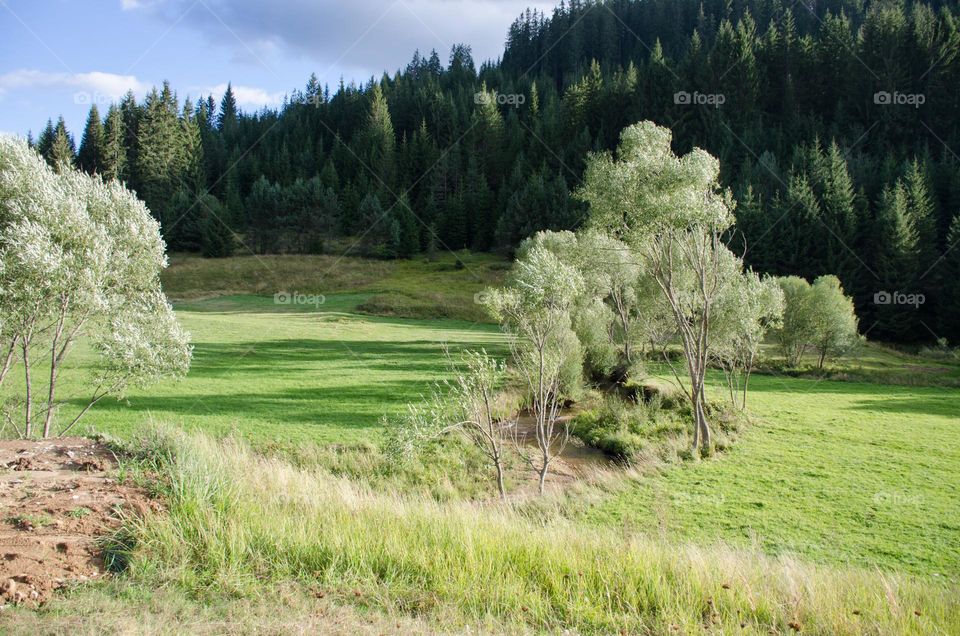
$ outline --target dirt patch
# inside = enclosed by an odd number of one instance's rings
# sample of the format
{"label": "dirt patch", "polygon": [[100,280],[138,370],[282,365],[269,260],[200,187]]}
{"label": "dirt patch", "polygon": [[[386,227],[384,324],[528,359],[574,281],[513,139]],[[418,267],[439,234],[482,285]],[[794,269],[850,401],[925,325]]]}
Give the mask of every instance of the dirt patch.
{"label": "dirt patch", "polygon": [[0,441],[0,605],[11,603],[35,606],[41,604],[58,588],[72,583],[85,581],[104,575],[104,563],[96,541],[119,525],[121,512],[141,512],[156,505],[142,490],[119,484],[116,478],[117,460],[107,448],[90,439],[77,438],[37,441]]}
{"label": "dirt patch", "polygon": [[[561,410],[558,417],[553,441],[551,445],[557,457],[552,479],[567,482],[585,476],[597,469],[605,469],[613,466],[613,462],[603,451],[586,445],[578,439],[570,437],[564,447],[562,443],[565,427],[569,426],[578,411],[569,408]],[[519,441],[531,449],[537,449],[535,418],[527,412],[522,412],[517,416],[515,425]]]}

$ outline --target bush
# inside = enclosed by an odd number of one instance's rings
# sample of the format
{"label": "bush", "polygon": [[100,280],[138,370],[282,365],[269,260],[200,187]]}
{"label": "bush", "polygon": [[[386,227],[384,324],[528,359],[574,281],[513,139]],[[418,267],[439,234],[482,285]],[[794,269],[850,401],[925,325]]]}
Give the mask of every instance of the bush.
{"label": "bush", "polygon": [[583,412],[575,417],[572,423],[572,434],[588,445],[599,449],[620,461],[631,462],[666,438],[684,434],[684,428],[674,413],[663,410],[663,403],[659,397],[647,402],[634,403],[615,397],[608,397],[601,407]]}

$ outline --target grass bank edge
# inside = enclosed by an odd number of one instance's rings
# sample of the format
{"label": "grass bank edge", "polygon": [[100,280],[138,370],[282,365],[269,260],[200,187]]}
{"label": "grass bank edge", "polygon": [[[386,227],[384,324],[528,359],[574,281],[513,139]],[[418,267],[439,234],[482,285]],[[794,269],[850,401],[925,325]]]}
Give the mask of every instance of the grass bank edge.
{"label": "grass bank edge", "polygon": [[712,627],[756,633],[802,629],[804,633],[833,634],[890,633],[954,633],[960,630],[960,594],[949,586],[917,577],[809,564],[790,557],[773,558],[720,545],[675,544],[623,530],[582,526],[565,519],[533,520],[498,504],[450,503],[371,490],[320,471],[294,467],[280,459],[262,457],[237,440],[219,440],[159,426],[130,446],[159,478],[169,511],[132,522],[119,551],[131,580],[178,586],[199,597],[255,595],[263,586],[291,579],[349,604],[452,621],[507,625],[534,631],[568,628],[585,633],[691,631]]}

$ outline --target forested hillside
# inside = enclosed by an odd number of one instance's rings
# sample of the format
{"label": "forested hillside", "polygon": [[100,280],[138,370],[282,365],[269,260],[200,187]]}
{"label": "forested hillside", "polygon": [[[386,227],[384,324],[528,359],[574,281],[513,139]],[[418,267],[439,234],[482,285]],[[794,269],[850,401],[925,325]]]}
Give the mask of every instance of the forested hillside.
{"label": "forested hillside", "polygon": [[323,252],[333,239],[360,254],[397,259],[439,249],[509,250],[535,230],[576,228],[585,212],[572,197],[589,151],[613,149],[624,126],[647,118],[672,129],[679,153],[699,145],[720,158],[724,181],[739,202],[731,245],[758,271],[807,277],[835,273],[857,301],[862,330],[871,338],[905,341],[960,340],[960,249],[949,249],[960,241],[960,58],[956,3],[924,2],[628,0],[573,2],[559,5],[551,17],[528,12],[510,28],[502,61],[477,66],[467,45],[454,46],[445,64],[436,52],[417,54],[403,70],[359,86],[324,87],[313,77],[278,110],[240,113],[231,90],[221,99],[181,100],[168,84],[138,102],[131,94],[102,114],[93,106],[78,151],[63,122],[49,123],[34,142],[51,163],[71,162],[90,172],[127,181],[159,218],[170,249],[220,256],[235,250],[261,252]]}

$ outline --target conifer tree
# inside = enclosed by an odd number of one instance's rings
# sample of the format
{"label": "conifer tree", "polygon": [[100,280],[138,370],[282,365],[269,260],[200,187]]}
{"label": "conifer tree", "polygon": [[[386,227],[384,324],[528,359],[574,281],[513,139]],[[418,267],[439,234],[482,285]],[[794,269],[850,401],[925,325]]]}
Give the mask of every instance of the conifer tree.
{"label": "conifer tree", "polygon": [[127,175],[128,166],[127,161],[127,149],[125,145],[125,132],[122,112],[118,106],[111,106],[106,117],[103,136],[103,150],[101,160],[101,174],[104,180],[124,180]]}
{"label": "conifer tree", "polygon": [[420,252],[420,224],[412,212],[407,194],[402,194],[394,208],[393,215],[398,227],[396,256],[400,258],[409,258]]}
{"label": "conifer tree", "polygon": [[164,83],[161,92],[154,89],[147,95],[137,133],[137,161],[136,166],[140,195],[158,218],[162,218],[171,192],[183,186],[182,177],[186,158],[178,112],[177,100],[168,84]]}
{"label": "conifer tree", "polygon": [[36,143],[36,149],[49,163],[49,158],[55,135],[55,130],[51,119],[48,119],[44,128],[41,132]]}
{"label": "conifer tree", "polygon": [[[875,224],[874,254],[878,288],[872,294],[915,293],[912,287],[916,281],[918,240],[915,222],[910,212],[909,199],[906,188],[900,180],[892,186],[887,186],[881,196]],[[877,300],[884,301],[884,296],[873,296],[874,305],[871,309],[878,323],[874,335],[881,338],[906,338],[917,325],[915,319],[915,307],[886,304],[877,304]]]}
{"label": "conifer tree", "polygon": [[55,128],[52,143],[50,147],[49,154],[46,158],[48,162],[52,166],[58,171],[62,171],[74,169],[76,161],[76,152],[73,138],[67,130],[65,122],[61,115]]}
{"label": "conifer tree", "polygon": [[395,162],[396,143],[394,130],[386,99],[379,83],[374,85],[370,93],[370,108],[366,123],[360,135],[356,153],[367,169],[373,172],[373,187],[383,195],[388,195],[393,187],[396,167]]}
{"label": "conifer tree", "polygon": [[950,225],[946,243],[946,251],[943,256],[943,262],[937,264],[937,270],[941,283],[940,287],[943,298],[940,304],[940,314],[939,330],[948,341],[954,345],[960,344],[960,212],[953,219]]}
{"label": "conifer tree", "polygon": [[228,83],[226,90],[222,98],[219,111],[217,118],[217,126],[223,136],[228,139],[232,139],[237,132],[238,118],[238,109],[235,95],[232,87],[232,83]]}
{"label": "conifer tree", "polygon": [[79,168],[90,174],[99,174],[103,172],[105,136],[104,130],[97,106],[92,104],[89,112],[77,158]]}
{"label": "conifer tree", "polygon": [[201,197],[200,206],[202,210],[200,224],[200,238],[202,255],[206,258],[224,258],[232,255],[234,248],[234,235],[231,229],[223,220],[223,210],[219,201],[213,195],[207,194]]}

